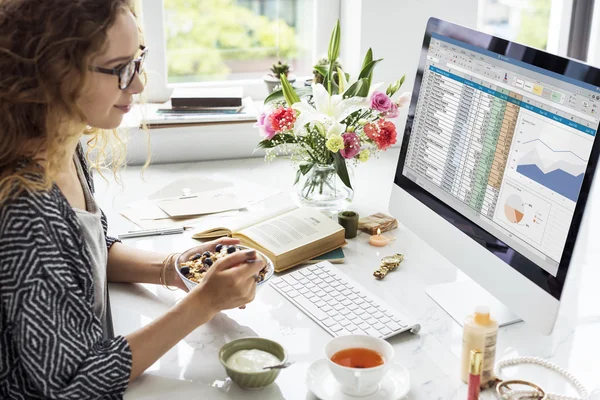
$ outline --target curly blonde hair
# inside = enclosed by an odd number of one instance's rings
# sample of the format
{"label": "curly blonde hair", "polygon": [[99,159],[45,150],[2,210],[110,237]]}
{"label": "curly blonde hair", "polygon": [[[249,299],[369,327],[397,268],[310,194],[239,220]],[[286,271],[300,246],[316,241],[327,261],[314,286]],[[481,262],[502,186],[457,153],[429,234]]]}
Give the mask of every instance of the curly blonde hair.
{"label": "curly blonde hair", "polygon": [[[135,14],[133,0],[0,0],[0,203],[24,190],[40,191],[49,190],[58,171],[60,161],[66,156],[66,145],[78,139],[82,132],[69,128],[75,126],[74,121],[86,121],[83,112],[76,104],[89,77],[88,69],[92,57],[105,49],[107,45],[107,31],[115,22],[119,13],[126,9]],[[105,148],[111,143],[111,168],[115,171],[124,163],[125,145],[115,131],[104,131],[89,127],[83,133],[91,135],[88,145],[97,153],[95,164],[106,155]],[[46,167],[42,169],[31,156],[43,148],[47,151]],[[32,143],[38,144],[31,149]]]}

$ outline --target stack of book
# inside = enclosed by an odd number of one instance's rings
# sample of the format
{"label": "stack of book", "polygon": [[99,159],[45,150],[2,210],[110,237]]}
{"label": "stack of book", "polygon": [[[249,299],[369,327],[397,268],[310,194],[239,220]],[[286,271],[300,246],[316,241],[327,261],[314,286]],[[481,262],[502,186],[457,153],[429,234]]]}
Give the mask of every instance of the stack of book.
{"label": "stack of book", "polygon": [[161,108],[158,112],[164,114],[181,114],[185,115],[196,114],[234,114],[238,113],[242,110],[243,92],[241,87],[235,87],[231,88],[221,88],[199,89],[195,88],[175,89],[171,97],[171,108]]}
{"label": "stack of book", "polygon": [[175,89],[169,102],[158,105],[148,105],[146,112],[142,117],[145,124],[149,127],[164,127],[168,125],[195,124],[219,122],[253,121],[257,114],[256,109],[250,97],[243,98],[243,89],[239,86],[229,88],[181,88]]}

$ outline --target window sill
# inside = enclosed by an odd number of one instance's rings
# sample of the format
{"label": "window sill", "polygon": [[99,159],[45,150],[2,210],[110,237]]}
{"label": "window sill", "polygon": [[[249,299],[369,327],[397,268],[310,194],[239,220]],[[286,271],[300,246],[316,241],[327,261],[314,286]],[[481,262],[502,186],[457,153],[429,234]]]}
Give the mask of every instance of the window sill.
{"label": "window sill", "polygon": [[[144,105],[134,105],[132,112],[126,116],[120,128],[124,130],[128,138],[127,143],[127,153],[128,165],[143,165],[147,159],[148,143],[152,152],[152,163],[192,162],[197,161],[230,159],[265,156],[263,150],[255,151],[256,146],[260,139],[258,131],[254,126],[255,121],[234,121],[210,122],[192,125],[167,126],[163,128],[150,128],[147,135],[139,126]],[[255,101],[256,110],[260,110],[262,106],[262,101]]]}

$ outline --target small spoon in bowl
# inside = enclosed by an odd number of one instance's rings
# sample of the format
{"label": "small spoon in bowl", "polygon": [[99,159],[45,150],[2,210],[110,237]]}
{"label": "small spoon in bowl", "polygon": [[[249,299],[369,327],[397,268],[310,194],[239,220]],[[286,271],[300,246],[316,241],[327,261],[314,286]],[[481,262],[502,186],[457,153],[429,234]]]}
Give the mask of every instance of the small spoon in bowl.
{"label": "small spoon in bowl", "polygon": [[288,367],[293,364],[294,364],[294,361],[290,361],[276,365],[271,366],[263,367],[264,370],[279,369],[283,369]]}

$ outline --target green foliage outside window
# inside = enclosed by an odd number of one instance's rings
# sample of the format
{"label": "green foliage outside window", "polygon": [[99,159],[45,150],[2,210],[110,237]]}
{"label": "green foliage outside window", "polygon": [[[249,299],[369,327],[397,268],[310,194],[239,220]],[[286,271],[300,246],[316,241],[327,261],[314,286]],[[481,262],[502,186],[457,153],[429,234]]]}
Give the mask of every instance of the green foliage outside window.
{"label": "green foliage outside window", "polygon": [[236,4],[235,0],[166,0],[165,4],[168,71],[170,82],[185,81],[226,79],[231,70],[227,63],[233,61],[245,61],[269,59],[268,65],[272,64],[270,58],[292,60],[297,54],[296,31],[284,21],[279,19],[273,20],[255,13],[246,7]]}
{"label": "green foliage outside window", "polygon": [[549,0],[530,0],[529,6],[523,9],[521,17],[520,29],[517,35],[516,40],[527,45],[541,49],[546,49],[547,45],[549,22],[550,17],[551,1]]}

